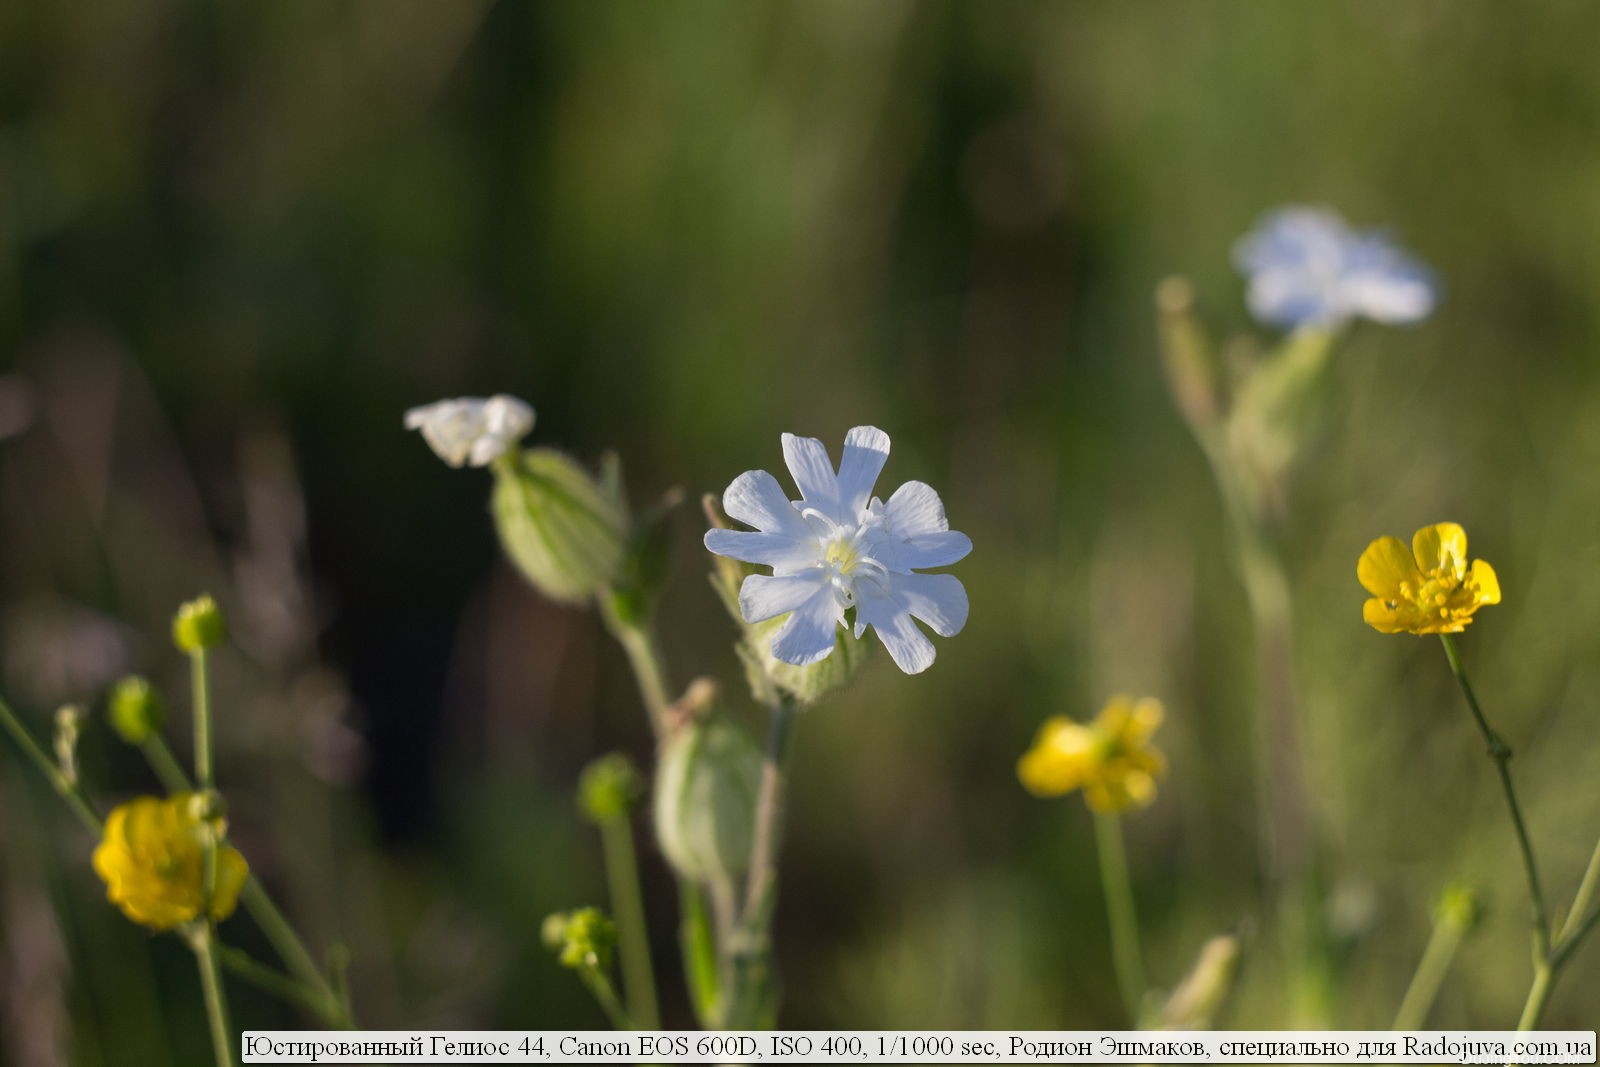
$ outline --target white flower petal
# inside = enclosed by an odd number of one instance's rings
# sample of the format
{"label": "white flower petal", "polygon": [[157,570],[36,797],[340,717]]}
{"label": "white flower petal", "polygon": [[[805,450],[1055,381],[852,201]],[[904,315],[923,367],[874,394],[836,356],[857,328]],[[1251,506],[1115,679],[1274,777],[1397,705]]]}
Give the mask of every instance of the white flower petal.
{"label": "white flower petal", "polygon": [[747,471],[735,479],[724,493],[723,508],[730,517],[768,533],[781,534],[795,540],[812,535],[810,529],[774,477],[768,471]]}
{"label": "white flower petal", "polygon": [[474,466],[485,466],[511,448],[532,429],[535,416],[532,408],[516,398],[502,394],[488,399],[467,397],[445,400],[408,410],[404,419],[405,428],[420,430],[429,446],[451,466],[458,467],[470,462]]}
{"label": "white flower petal", "polygon": [[837,477],[840,510],[847,520],[854,521],[868,504],[876,481],[888,457],[890,449],[890,437],[883,431],[873,426],[860,426],[851,429],[847,434]]}
{"label": "white flower petal", "polygon": [[783,533],[771,533],[717,529],[711,529],[705,534],[704,541],[706,548],[714,553],[752,564],[772,566],[780,570],[794,570],[817,563],[817,541],[812,535],[799,542]]}
{"label": "white flower petal", "polygon": [[786,464],[806,504],[820,511],[836,521],[846,521],[839,513],[839,483],[825,447],[820,440],[786,433],[782,435],[782,446]]}
{"label": "white flower petal", "polygon": [[968,598],[960,581],[951,575],[897,574],[890,576],[888,586],[872,585],[858,586],[856,628],[857,636],[870,624],[898,666],[907,673],[918,673],[932,664],[936,655],[932,643],[911,620],[913,616],[929,625],[939,636],[954,636],[965,626],[969,609]]}
{"label": "white flower petal", "polygon": [[972,549],[972,542],[966,534],[955,531],[937,531],[917,535],[886,547],[894,559],[894,569],[901,571],[923,570],[951,565],[966,557]]}
{"label": "white flower petal", "polygon": [[1353,311],[1378,322],[1391,325],[1409,324],[1426,318],[1433,310],[1435,303],[1435,288],[1426,276],[1374,272],[1353,275],[1343,283],[1342,294]]}
{"label": "white flower petal", "polygon": [[936,657],[936,651],[931,641],[905,613],[895,614],[887,613],[871,621],[872,628],[897,666],[906,674],[918,674],[931,666]]}
{"label": "white flower petal", "polygon": [[746,577],[741,586],[739,597],[740,612],[747,623],[758,623],[795,610],[816,595],[819,590],[831,593],[826,573],[820,566],[799,573],[777,576],[753,575]]}
{"label": "white flower petal", "polygon": [[884,506],[884,513],[889,523],[892,535],[898,540],[921,534],[948,530],[948,523],[942,503],[937,492],[924,482],[910,481],[899,487]]}
{"label": "white flower petal", "polygon": [[842,614],[831,588],[824,583],[813,596],[795,609],[773,638],[771,649],[774,656],[783,662],[798,666],[808,666],[826,659],[834,649]]}

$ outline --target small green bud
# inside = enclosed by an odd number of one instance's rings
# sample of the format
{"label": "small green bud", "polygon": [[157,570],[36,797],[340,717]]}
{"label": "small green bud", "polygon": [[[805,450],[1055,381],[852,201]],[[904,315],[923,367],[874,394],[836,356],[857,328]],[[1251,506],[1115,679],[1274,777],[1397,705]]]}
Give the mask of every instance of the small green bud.
{"label": "small green bud", "polygon": [[1233,987],[1237,976],[1241,947],[1240,938],[1232,934],[1213,936],[1203,946],[1193,968],[1167,1000],[1160,1013],[1161,1029],[1208,1029]]}
{"label": "small green bud", "polygon": [[113,688],[108,699],[109,720],[114,730],[123,741],[132,746],[141,745],[161,729],[166,717],[166,708],[159,695],[146,679],[135,675],[120,680]]}
{"label": "small green bud", "polygon": [[58,765],[62,775],[68,783],[76,784],[78,780],[77,749],[84,715],[81,709],[75,705],[65,705],[57,710],[55,717],[54,747]]}
{"label": "small green bud", "polygon": [[1434,923],[1463,935],[1470,933],[1477,927],[1483,917],[1484,905],[1481,896],[1470,885],[1454,884],[1445,889],[1434,909]]}
{"label": "small green bud", "polygon": [[681,874],[703,885],[736,878],[748,868],[754,833],[755,810],[762,773],[762,754],[743,729],[714,705],[714,689],[702,682],[693,686],[686,700],[698,701],[696,712],[680,715],[678,725],[663,742],[657,770],[653,805],[658,843],[672,866]]}
{"label": "small green bud", "polygon": [[202,823],[212,824],[223,823],[227,813],[226,801],[215,789],[198,791],[188,794],[188,812],[191,817]]}
{"label": "small green bud", "polygon": [[494,461],[495,484],[492,497],[492,511],[503,548],[522,574],[548,598],[567,603],[579,603],[614,585],[622,565],[625,523],[619,506],[578,463],[556,451],[542,448],[507,453]]}
{"label": "small green bud", "polygon": [[585,968],[608,969],[612,961],[616,940],[616,924],[597,908],[588,907],[565,913],[555,913],[545,919],[541,928],[541,935],[546,946],[557,953],[559,962],[565,967],[576,970]]}
{"label": "small green bud", "polygon": [[208,593],[203,595],[180,606],[173,622],[173,640],[178,649],[186,654],[193,655],[221,644],[226,637],[226,622],[214,599]]}
{"label": "small green bud", "polygon": [[601,824],[625,817],[643,795],[645,788],[643,777],[631,759],[622,753],[612,753],[601,757],[590,763],[581,774],[578,786],[579,807],[591,821]]}

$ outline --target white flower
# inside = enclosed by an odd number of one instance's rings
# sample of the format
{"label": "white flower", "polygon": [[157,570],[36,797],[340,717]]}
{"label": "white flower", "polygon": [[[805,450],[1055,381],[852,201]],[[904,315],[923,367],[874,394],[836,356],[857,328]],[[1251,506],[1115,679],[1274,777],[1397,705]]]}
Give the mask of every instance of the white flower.
{"label": "white flower", "polygon": [[820,662],[832,652],[847,609],[855,608],[854,635],[858,639],[870,624],[897,665],[907,673],[920,673],[935,661],[934,645],[912,620],[919,619],[941,636],[952,636],[964,628],[969,603],[962,583],[952,575],[917,573],[921,569],[951,565],[971,552],[970,538],[949,529],[940,496],[924,482],[905,482],[885,503],[871,494],[889,452],[890,438],[878,428],[863,426],[849,430],[837,475],[821,441],[783,434],[784,458],[803,500],[791,502],[775,478],[766,471],[749,471],[737,477],[724,493],[723,510],[755,531],[709,530],[704,541],[711,552],[774,569],[772,575],[748,575],[738,597],[745,622],[756,623],[790,613],[771,643],[775,658],[800,667]]}
{"label": "white flower", "polygon": [[501,394],[486,399],[469,397],[446,400],[408,410],[405,415],[405,428],[420,430],[431,449],[454,468],[468,463],[476,467],[485,466],[514,446],[532,430],[535,418],[533,408],[517,398]]}
{"label": "white flower", "polygon": [[1252,314],[1261,322],[1284,327],[1334,328],[1353,318],[1362,316],[1387,325],[1418,322],[1431,313],[1437,301],[1437,285],[1430,271],[1389,240],[1381,231],[1353,231],[1337,213],[1326,207],[1293,206],[1274,211],[1235,245],[1234,262],[1248,277],[1247,301]]}

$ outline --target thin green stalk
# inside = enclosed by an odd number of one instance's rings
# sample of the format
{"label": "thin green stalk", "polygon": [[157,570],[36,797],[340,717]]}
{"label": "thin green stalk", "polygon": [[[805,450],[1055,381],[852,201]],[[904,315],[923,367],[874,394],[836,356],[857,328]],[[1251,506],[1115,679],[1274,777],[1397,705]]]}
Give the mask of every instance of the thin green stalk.
{"label": "thin green stalk", "polygon": [[80,822],[96,837],[102,833],[102,823],[80,785],[70,780],[40,746],[4,699],[0,697],[0,723],[59,795],[63,798]]}
{"label": "thin green stalk", "polygon": [[228,1017],[227,1005],[218,965],[214,928],[208,923],[192,938],[192,946],[197,959],[217,1067],[234,1067],[233,1033]]}
{"label": "thin green stalk", "polygon": [[718,1029],[721,1023],[721,986],[716,944],[710,915],[703,891],[691,882],[680,883],[680,898],[681,914],[679,936],[687,987],[696,1018],[703,1028]]}
{"label": "thin green stalk", "polygon": [[614,1028],[621,1030],[629,1030],[638,1029],[618,998],[608,978],[598,968],[585,966],[578,970],[580,979],[599,1004]]}
{"label": "thin green stalk", "polygon": [[223,969],[262,991],[320,1016],[330,1023],[336,1022],[327,1016],[322,999],[297,980],[258,961],[243,950],[220,942],[216,946],[219,963]]}
{"label": "thin green stalk", "polygon": [[245,883],[240,899],[283,961],[300,981],[315,991],[325,1004],[321,1014],[338,1028],[353,1029],[356,1024],[349,1007],[334,989],[298,936],[257,879],[252,875]]}
{"label": "thin green stalk", "polygon": [[638,686],[653,729],[658,740],[664,735],[666,716],[671,700],[664,664],[655,633],[649,623],[636,624],[623,621],[615,612],[608,593],[598,598],[600,613],[607,628],[625,652]]}
{"label": "thin green stalk", "polygon": [[140,746],[141,751],[164,788],[171,794],[190,792],[194,788],[188,776],[179,763],[162,737],[158,734],[152,733]]}
{"label": "thin green stalk", "polygon": [[1100,871],[1109,919],[1114,968],[1130,1025],[1139,1026],[1146,989],[1143,967],[1137,915],[1127,863],[1120,818],[1113,814],[1096,812],[1094,819]]}
{"label": "thin green stalk", "polygon": [[659,1014],[646,920],[635,855],[633,835],[628,815],[624,814],[600,822],[612,907],[619,926],[619,947],[629,1014],[644,1030],[659,1029]]}
{"label": "thin green stalk", "polygon": [[1600,886],[1600,840],[1596,846],[1564,922],[1556,939],[1557,946],[1564,946],[1582,936],[1580,932],[1586,922],[1591,928],[1599,912],[1590,914],[1589,909]]}
{"label": "thin green stalk", "polygon": [[1436,920],[1427,944],[1391,1027],[1395,1031],[1413,1031],[1423,1029],[1441,986],[1462,942],[1464,932],[1458,924]]}
{"label": "thin green stalk", "polygon": [[214,775],[212,758],[210,692],[207,654],[204,647],[190,652],[193,710],[195,778],[199,789],[205,791],[214,788]]}
{"label": "thin green stalk", "polygon": [[1534,980],[1516,1029],[1520,1031],[1529,1031],[1537,1028],[1555,985],[1557,970],[1548,960],[1539,960],[1536,964]]}
{"label": "thin green stalk", "polygon": [[771,958],[771,928],[776,906],[778,863],[786,807],[787,765],[797,707],[791,699],[780,696],[771,707],[771,720],[757,805],[750,865],[745,895],[730,949],[732,957],[732,992],[729,1025],[735,1029],[752,1027],[768,1002],[774,979]]}
{"label": "thin green stalk", "polygon": [[1550,954],[1550,926],[1547,909],[1530,836],[1526,827],[1509,768],[1512,751],[1488,723],[1465,672],[1455,642],[1450,634],[1440,634],[1449,663],[1487,745],[1489,754],[1494,761],[1502,785],[1510,815],[1516,832],[1531,896],[1534,954],[1537,963],[1547,962]]}

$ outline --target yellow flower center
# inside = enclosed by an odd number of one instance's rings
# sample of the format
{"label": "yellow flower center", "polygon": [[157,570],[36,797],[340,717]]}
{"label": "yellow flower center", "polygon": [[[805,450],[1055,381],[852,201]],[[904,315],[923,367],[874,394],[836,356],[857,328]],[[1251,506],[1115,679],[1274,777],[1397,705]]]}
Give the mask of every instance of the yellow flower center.
{"label": "yellow flower center", "polygon": [[825,551],[824,560],[841,575],[848,575],[855,569],[861,558],[859,548],[854,537],[841,535],[829,541]]}

